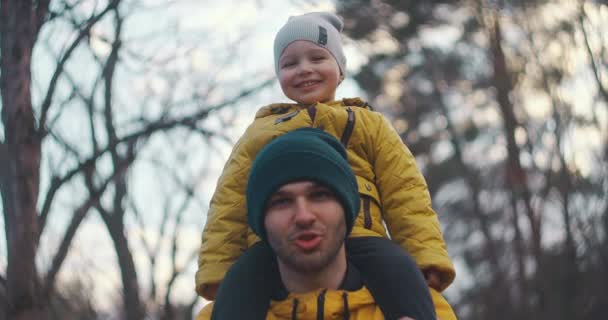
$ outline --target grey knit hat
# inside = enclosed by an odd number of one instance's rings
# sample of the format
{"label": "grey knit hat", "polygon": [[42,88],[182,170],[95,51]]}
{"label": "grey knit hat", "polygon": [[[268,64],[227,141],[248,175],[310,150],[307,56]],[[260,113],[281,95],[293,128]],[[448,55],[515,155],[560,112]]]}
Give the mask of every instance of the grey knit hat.
{"label": "grey knit hat", "polygon": [[258,154],[252,165],[247,184],[246,198],[249,226],[262,240],[266,241],[266,231],[264,225],[265,212],[268,200],[274,192],[287,183],[299,181],[313,181],[321,184],[332,190],[342,205],[344,210],[347,234],[351,231],[360,208],[360,200],[356,178],[347,160],[346,150],[336,138],[320,129],[312,128],[301,128],[282,135],[266,145]]}
{"label": "grey knit hat", "polygon": [[335,14],[328,12],[312,12],[297,16],[291,16],[283,27],[278,32],[275,38],[274,45],[274,51],[275,71],[278,75],[279,69],[279,58],[287,46],[291,43],[298,40],[306,40],[314,43],[328,50],[336,60],[342,75],[345,75],[346,67],[346,58],[343,52],[340,34],[343,28],[343,21]]}

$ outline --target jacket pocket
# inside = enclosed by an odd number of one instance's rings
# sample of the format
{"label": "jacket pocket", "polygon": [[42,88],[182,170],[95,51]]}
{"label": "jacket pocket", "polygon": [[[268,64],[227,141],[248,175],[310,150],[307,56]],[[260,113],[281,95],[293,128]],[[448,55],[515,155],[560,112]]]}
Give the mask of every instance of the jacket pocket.
{"label": "jacket pocket", "polygon": [[381,212],[381,203],[378,191],[376,185],[365,178],[357,176],[358,187],[361,198],[361,208],[363,227],[370,230],[378,227],[383,228],[381,223],[382,219]]}
{"label": "jacket pocket", "polygon": [[369,196],[365,195],[360,196],[362,200],[364,219],[364,224],[363,224],[365,229],[371,229],[372,225],[372,221],[370,205],[371,200]]}

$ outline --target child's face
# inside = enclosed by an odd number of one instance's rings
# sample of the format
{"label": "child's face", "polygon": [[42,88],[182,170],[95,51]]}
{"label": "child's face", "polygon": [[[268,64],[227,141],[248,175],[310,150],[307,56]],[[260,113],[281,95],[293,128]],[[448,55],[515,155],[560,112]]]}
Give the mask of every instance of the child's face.
{"label": "child's face", "polygon": [[311,42],[300,40],[292,43],[286,47],[279,60],[279,73],[278,75],[282,90],[288,98],[301,104],[312,104],[318,102],[327,102],[335,99],[335,91],[341,81],[340,70],[338,64],[329,51]]}

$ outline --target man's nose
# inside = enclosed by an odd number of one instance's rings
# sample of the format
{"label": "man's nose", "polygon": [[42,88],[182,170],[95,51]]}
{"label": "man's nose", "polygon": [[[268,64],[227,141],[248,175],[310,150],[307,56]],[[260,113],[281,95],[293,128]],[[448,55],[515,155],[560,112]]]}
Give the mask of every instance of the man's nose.
{"label": "man's nose", "polygon": [[316,217],[308,200],[304,199],[297,199],[295,209],[296,210],[295,215],[295,221],[297,225],[302,226],[307,226],[313,223],[316,219]]}

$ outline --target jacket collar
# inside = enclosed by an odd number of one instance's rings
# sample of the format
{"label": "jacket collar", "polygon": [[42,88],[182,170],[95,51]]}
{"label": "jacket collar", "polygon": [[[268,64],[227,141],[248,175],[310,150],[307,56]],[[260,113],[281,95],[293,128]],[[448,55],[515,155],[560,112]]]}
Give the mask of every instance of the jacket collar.
{"label": "jacket collar", "polygon": [[[304,108],[309,106],[300,105],[295,103],[275,103],[263,107],[256,112],[255,118],[261,118],[276,114],[283,114],[295,109],[299,109]],[[359,98],[345,98],[340,100],[336,100],[324,103],[317,103],[317,105],[321,104],[329,106],[349,106],[368,107],[366,102]]]}
{"label": "jacket collar", "polygon": [[[341,284],[338,289],[346,291],[355,291],[361,289],[363,286],[363,282],[359,271],[352,263],[348,263],[346,272],[343,280]],[[284,300],[288,297],[289,293],[282,282],[281,280],[276,288],[276,291],[272,294],[272,299],[278,301]]]}
{"label": "jacket collar", "polygon": [[[295,319],[302,320],[335,319],[350,319],[351,314],[359,313],[361,309],[373,306],[377,307],[373,298],[369,291],[363,286],[359,272],[350,263],[340,290],[335,290],[319,289],[312,292],[300,294],[289,294],[281,300],[277,300],[273,299],[270,306],[268,319]],[[278,292],[278,294],[286,294],[286,288],[282,287],[283,292]],[[350,289],[355,289],[355,291],[350,291]]]}

